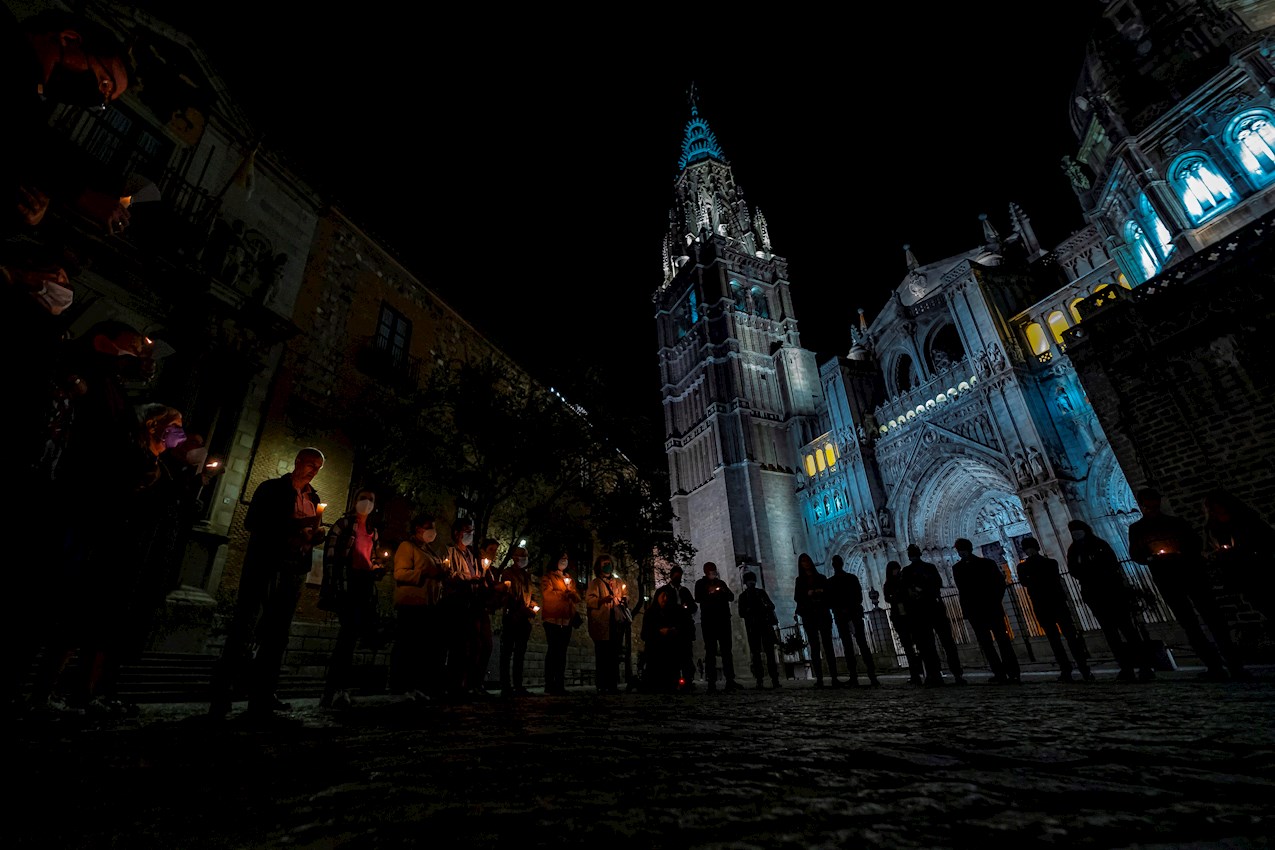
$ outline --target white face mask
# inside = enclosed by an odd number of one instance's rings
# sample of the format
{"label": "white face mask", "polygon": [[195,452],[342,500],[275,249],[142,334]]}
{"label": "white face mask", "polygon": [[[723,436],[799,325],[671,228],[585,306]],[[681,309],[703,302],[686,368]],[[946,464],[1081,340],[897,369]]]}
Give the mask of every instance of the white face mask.
{"label": "white face mask", "polygon": [[57,316],[71,305],[73,301],[73,291],[56,283],[46,281],[41,291],[31,293],[32,297],[45,309],[53,315]]}
{"label": "white face mask", "polygon": [[373,509],[374,504],[372,500],[362,499],[357,502],[355,506],[356,512],[360,515],[368,515]]}
{"label": "white face mask", "polygon": [[425,543],[430,543],[434,542],[437,536],[437,533],[435,529],[428,529],[423,532],[422,538]]}
{"label": "white face mask", "polygon": [[462,534],[461,541],[466,547],[472,545],[474,537],[474,532],[467,532]]}
{"label": "white face mask", "polygon": [[524,557],[520,557],[515,559],[515,565],[520,568],[525,568],[528,563],[528,558]]}

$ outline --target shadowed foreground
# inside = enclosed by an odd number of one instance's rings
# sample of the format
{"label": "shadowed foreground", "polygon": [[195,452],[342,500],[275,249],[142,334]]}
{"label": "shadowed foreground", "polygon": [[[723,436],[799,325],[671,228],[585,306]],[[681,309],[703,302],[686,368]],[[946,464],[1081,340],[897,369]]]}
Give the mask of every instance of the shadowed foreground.
{"label": "shadowed foreground", "polygon": [[848,846],[927,847],[1042,841],[1062,846],[1122,847],[1193,846],[1270,847],[1275,825],[1275,674],[1263,669],[1253,683],[1202,683],[1183,670],[1146,685],[1117,685],[1107,671],[1093,684],[1064,685],[1036,675],[1023,686],[916,689],[889,678],[881,689],[815,691],[808,682],[789,682],[783,690],[724,694],[534,697],[426,707],[387,697],[368,698],[337,716],[306,701],[293,713],[298,722],[263,732],[234,717],[218,724],[201,717],[202,706],[147,706],[139,718],[100,725],[87,720],[17,721],[7,848],[370,848],[427,846],[494,847],[516,837],[518,846],[837,848]]}

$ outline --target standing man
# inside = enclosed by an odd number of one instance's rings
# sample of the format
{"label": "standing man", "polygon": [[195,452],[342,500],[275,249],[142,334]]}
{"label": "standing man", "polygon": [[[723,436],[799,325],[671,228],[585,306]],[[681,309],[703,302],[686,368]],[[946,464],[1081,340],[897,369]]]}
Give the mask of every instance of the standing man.
{"label": "standing man", "polygon": [[710,693],[716,690],[717,664],[719,655],[725,680],[724,690],[730,691],[740,689],[735,677],[732,644],[730,603],[735,600],[735,595],[724,581],[719,578],[716,563],[709,561],[703,565],[704,576],[695,582],[694,597],[699,607],[704,640],[707,689]]}
{"label": "standing man", "polygon": [[908,611],[917,647],[926,672],[925,685],[933,688],[944,685],[939,657],[935,645],[936,638],[944,649],[949,671],[953,674],[955,685],[967,685],[951,628],[951,624],[941,595],[942,578],[935,564],[922,559],[920,546],[910,543],[907,549],[909,564],[903,567],[900,573],[908,603]]}
{"label": "standing man", "polygon": [[[1162,512],[1162,495],[1153,488],[1144,488],[1135,495],[1143,517],[1129,526],[1129,549],[1132,559],[1149,567],[1152,577],[1195,651],[1207,667],[1200,677],[1215,681],[1246,680],[1252,677],[1243,666],[1238,648],[1231,638],[1229,625],[1217,602],[1210,575],[1203,558],[1201,538],[1187,520]],[[1212,639],[1205,635],[1201,623],[1209,629]]]}
{"label": "standing man", "polygon": [[[310,571],[313,547],[324,539],[319,509],[320,497],[311,483],[323,466],[325,458],[319,449],[307,446],[297,453],[292,472],[259,484],[252,498],[243,524],[250,535],[238,590],[235,612],[221,656],[214,669],[211,690],[210,716],[225,717],[230,709],[233,690],[245,667],[248,672],[248,717],[257,720],[272,720],[275,711],[291,708],[274,695],[304,577]],[[259,646],[255,658],[249,655],[249,645],[254,642]]]}
{"label": "standing man", "polygon": [[866,638],[863,603],[863,593],[860,581],[857,576],[844,570],[844,559],[839,554],[832,557],[833,574],[828,580],[829,605],[837,630],[842,642],[845,661],[849,672],[848,686],[858,687],[858,674],[854,648],[856,644],[863,659],[870,684],[875,687],[881,686],[876,674],[874,659]]}
{"label": "standing man", "polygon": [[695,638],[694,617],[698,607],[691,590],[681,585],[684,572],[681,566],[675,565],[670,571],[667,587],[671,589],[675,598],[686,613],[690,624],[689,628],[682,629],[686,634],[679,633],[678,637],[681,645],[683,692],[694,691],[695,666],[693,654],[693,643]]}
{"label": "standing man", "polygon": [[1066,593],[1062,583],[1058,562],[1041,554],[1039,541],[1028,536],[1020,542],[1028,557],[1018,566],[1018,579],[1028,591],[1036,617],[1046,636],[1060,669],[1059,682],[1071,682],[1073,666],[1063,646],[1064,638],[1084,680],[1091,681],[1095,678],[1088,665],[1086,652],[1067,605]]}
{"label": "standing man", "polygon": [[[763,675],[769,674],[773,688],[781,687],[776,656],[776,630],[778,622],[775,606],[766,591],[757,587],[757,576],[749,570],[743,574],[744,589],[737,600],[738,614],[744,622],[751,655],[751,670],[755,678],[757,689],[763,689]],[[763,656],[767,665],[763,668]]]}
{"label": "standing man", "polygon": [[1098,621],[1105,639],[1119,666],[1118,682],[1150,681],[1155,678],[1151,655],[1134,620],[1130,589],[1125,578],[1125,572],[1112,547],[1104,540],[1096,536],[1088,524],[1077,518],[1067,524],[1073,540],[1067,551],[1066,558],[1070,575],[1080,583],[1082,598]]}
{"label": "standing man", "polygon": [[1016,684],[1020,682],[1019,666],[1006,623],[1002,602],[1008,586],[1005,576],[995,562],[990,559],[974,555],[972,542],[964,538],[958,538],[953,545],[961,559],[953,567],[953,575],[962,608],[993,674],[989,684]]}
{"label": "standing man", "polygon": [[532,578],[528,568],[528,551],[521,546],[513,550],[513,564],[502,572],[504,605],[501,622],[500,661],[500,675],[501,695],[505,697],[520,696],[529,696],[530,692],[523,686],[524,662],[527,648],[537,607],[532,598]]}

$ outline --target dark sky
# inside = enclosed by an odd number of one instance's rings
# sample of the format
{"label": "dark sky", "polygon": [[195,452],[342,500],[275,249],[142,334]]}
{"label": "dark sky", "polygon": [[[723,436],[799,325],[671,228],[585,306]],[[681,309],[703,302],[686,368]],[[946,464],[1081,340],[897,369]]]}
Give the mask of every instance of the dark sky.
{"label": "dark sky", "polygon": [[400,22],[387,3],[360,4],[370,17],[354,19],[351,4],[306,6],[301,21],[255,21],[242,0],[218,3],[215,19],[171,20],[200,41],[266,135],[266,145],[285,151],[348,215],[385,240],[424,283],[543,379],[569,389],[582,364],[596,362],[613,378],[613,400],[660,420],[659,383],[651,293],[660,282],[661,249],[692,79],[701,91],[700,105],[752,206],[766,214],[776,252],[790,260],[792,291],[803,343],[823,358],[847,350],[856,307],[875,315],[903,275],[905,242],[924,264],[981,244],[980,212],[1008,234],[1008,204],[1020,203],[1048,248],[1082,225],[1079,208],[1058,163],[1078,146],[1067,124],[1067,109],[1088,31],[1102,5],[1095,0],[948,3],[935,10],[909,3],[799,20],[775,11],[751,17],[691,7],[677,19],[645,21],[575,18],[477,19],[495,10],[464,12],[445,26]]}

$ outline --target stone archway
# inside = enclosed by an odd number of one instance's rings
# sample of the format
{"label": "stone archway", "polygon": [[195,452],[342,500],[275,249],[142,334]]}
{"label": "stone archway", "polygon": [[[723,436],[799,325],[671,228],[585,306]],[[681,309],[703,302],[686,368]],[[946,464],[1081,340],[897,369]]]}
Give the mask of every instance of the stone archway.
{"label": "stone archway", "polygon": [[965,537],[974,542],[976,547],[989,543],[1005,544],[1012,538],[1028,532],[1023,506],[1001,463],[995,457],[963,452],[943,452],[933,457],[927,465],[919,466],[910,490],[897,492],[892,502],[899,506],[899,527],[905,535],[899,547],[916,542],[928,559],[938,563],[950,563],[954,556],[951,546],[956,537]]}

